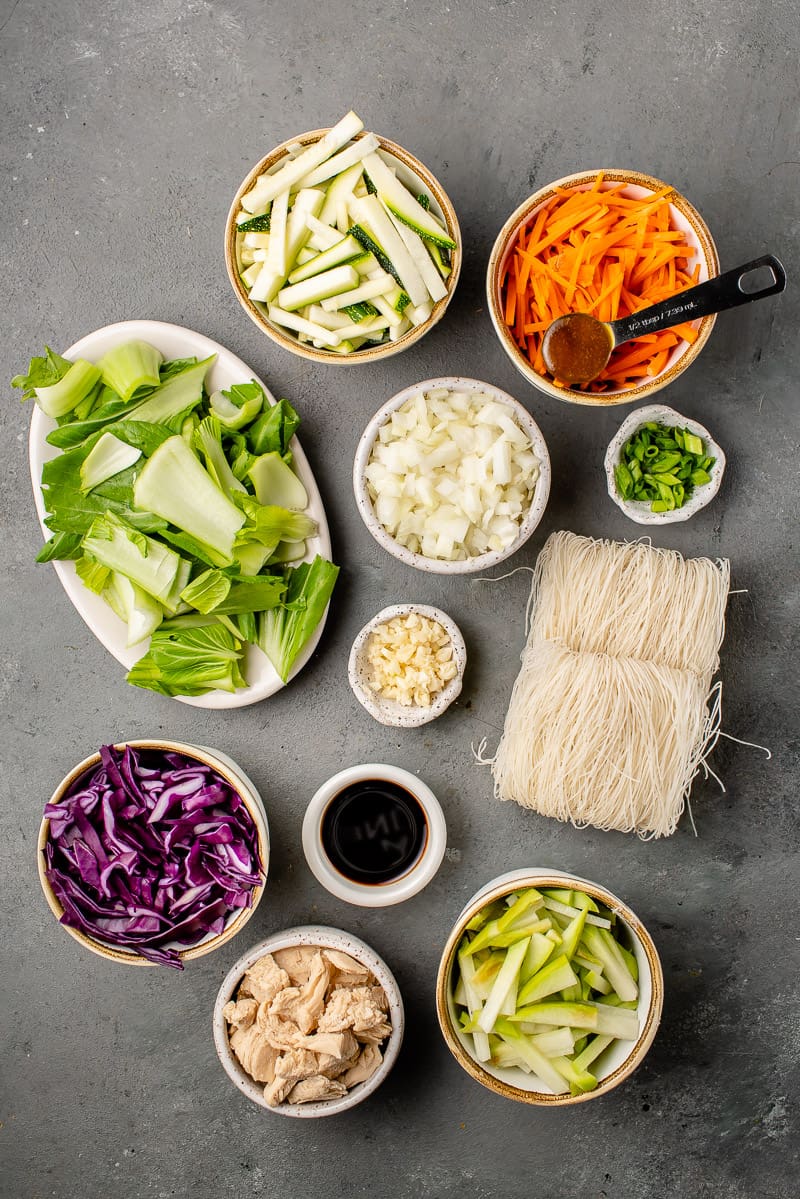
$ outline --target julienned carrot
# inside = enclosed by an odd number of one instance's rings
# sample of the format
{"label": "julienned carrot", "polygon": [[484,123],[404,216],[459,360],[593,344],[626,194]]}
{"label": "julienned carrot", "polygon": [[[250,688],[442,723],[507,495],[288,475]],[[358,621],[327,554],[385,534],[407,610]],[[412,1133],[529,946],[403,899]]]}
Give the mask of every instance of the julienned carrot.
{"label": "julienned carrot", "polygon": [[[539,374],[547,375],[541,348],[544,333],[553,320],[572,311],[588,312],[602,320],[611,321],[638,311],[692,286],[699,280],[700,264],[688,266],[696,251],[671,224],[668,187],[639,200],[623,195],[624,184],[606,184],[601,172],[587,191],[559,190],[520,231],[507,263],[503,284],[505,320],[517,344]],[[654,377],[664,368],[673,349],[683,341],[694,342],[698,335],[698,324],[687,323],[631,341],[615,350],[601,376],[583,389],[598,393],[637,386],[643,378]]]}

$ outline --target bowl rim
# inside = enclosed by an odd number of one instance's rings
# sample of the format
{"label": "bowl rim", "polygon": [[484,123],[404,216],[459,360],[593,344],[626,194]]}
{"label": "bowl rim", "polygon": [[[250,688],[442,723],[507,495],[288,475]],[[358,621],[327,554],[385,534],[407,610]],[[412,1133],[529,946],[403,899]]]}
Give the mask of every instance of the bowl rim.
{"label": "bowl rim", "polygon": [[[461,693],[467,660],[466,644],[457,623],[440,608],[428,604],[398,603],[383,608],[362,627],[352,644],[348,661],[348,676],[353,693],[364,709],[378,722],[389,727],[412,728],[427,724],[442,715]],[[449,636],[453,649],[453,658],[457,667],[457,673],[433,699],[428,709],[417,706],[403,707],[394,701],[377,698],[362,682],[360,676],[360,659],[369,637],[374,630],[391,620],[414,612],[438,622]]]}
{"label": "bowl rim", "polygon": [[[655,403],[635,410],[627,416],[609,443],[604,460],[608,494],[624,514],[636,523],[648,526],[685,522],[712,502],[720,489],[727,462],[725,452],[706,427],[692,418],[688,418],[665,404]],[[624,500],[617,490],[614,469],[621,459],[622,446],[636,428],[650,420],[660,420],[670,425],[689,427],[706,441],[709,453],[713,453],[716,459],[713,469],[714,473],[710,482],[694,493],[682,508],[662,513],[652,513],[646,501]]]}
{"label": "bowl rim", "polygon": [[[308,1118],[331,1116],[356,1106],[376,1090],[390,1072],[397,1060],[404,1036],[405,1016],[401,991],[394,974],[381,956],[358,936],[332,926],[314,925],[298,925],[270,934],[242,955],[227,972],[218,990],[212,1016],[213,1039],[218,1058],[229,1079],[251,1101],[266,1110],[289,1117]],[[275,950],[303,944],[343,950],[370,968],[386,993],[392,1025],[392,1029],[378,1070],[365,1082],[357,1084],[343,1097],[299,1105],[284,1103],[273,1106],[267,1105],[263,1093],[263,1084],[257,1083],[245,1071],[230,1048],[227,1026],[222,1011],[247,969],[262,956]]]}
{"label": "bowl rim", "polygon": [[[463,256],[462,236],[454,205],[440,182],[417,157],[394,141],[376,134],[380,149],[388,153],[407,169],[419,177],[440,209],[449,234],[456,243],[456,249],[451,252],[451,273],[445,281],[448,293],[433,305],[430,317],[420,325],[412,327],[395,342],[388,342],[349,354],[338,354],[303,343],[273,324],[250,299],[239,275],[236,258],[236,217],[241,207],[241,198],[253,185],[258,177],[285,156],[290,148],[312,144],[330,131],[327,127],[308,131],[284,140],[252,167],[236,191],[225,222],[224,247],[226,269],[230,283],[240,304],[257,327],[279,346],[309,361],[334,365],[352,366],[389,357],[406,349],[417,342],[442,319],[455,291],[460,274]],[[360,140],[368,131],[362,130],[351,140]]]}
{"label": "bowl rim", "polygon": [[[405,901],[420,893],[436,876],[443,860],[447,844],[447,825],[442,807],[432,789],[420,778],[408,770],[385,763],[367,762],[347,767],[335,773],[319,786],[309,802],[303,819],[301,836],[303,851],[309,868],[316,879],[330,894],[354,906],[373,909],[390,907]],[[322,845],[321,826],[324,812],[332,798],[349,784],[371,778],[381,778],[395,783],[409,791],[423,808],[428,826],[428,841],[419,859],[403,876],[393,881],[377,885],[361,884],[353,881],[335,869]]]}
{"label": "bowl rim", "polygon": [[[664,987],[663,972],[657,949],[647,929],[632,909],[604,886],[570,873],[551,869],[528,868],[502,875],[478,891],[463,908],[445,943],[436,977],[436,1009],[440,1028],[445,1041],[456,1061],[470,1076],[489,1090],[506,1098],[536,1106],[567,1106],[598,1098],[614,1089],[634,1072],[646,1055],[656,1036],[662,1012]],[[596,1090],[576,1095],[529,1091],[496,1078],[469,1054],[453,1030],[447,1001],[456,951],[468,921],[489,903],[519,889],[520,885],[563,887],[567,879],[612,909],[623,921],[631,934],[642,946],[651,975],[651,998],[639,1036],[625,1060],[600,1082]]]}
{"label": "bowl rim", "polygon": [[[531,413],[522,403],[494,384],[467,377],[444,376],[429,379],[407,386],[384,403],[369,421],[357,445],[353,469],[353,488],[358,510],[369,532],[382,548],[403,563],[430,574],[453,575],[473,574],[494,567],[516,553],[530,538],[542,520],[549,497],[551,482],[551,466],[548,448],[540,428]],[[486,392],[511,409],[517,422],[528,437],[539,462],[539,472],[529,507],[514,541],[505,550],[493,550],[462,561],[451,562],[427,557],[404,548],[389,534],[378,520],[369,494],[365,472],[374,443],[380,429],[390,416],[415,394],[438,388],[475,393]]]}
{"label": "bowl rim", "polygon": [[501,271],[519,229],[559,188],[584,189],[602,173],[604,183],[624,183],[654,191],[666,189],[669,202],[691,226],[700,246],[703,264],[710,276],[720,273],[719,255],[713,238],[702,216],[686,197],[673,186],[647,173],[621,168],[599,168],[595,170],[571,173],[535,191],[516,208],[503,224],[492,246],[486,273],[486,294],[490,317],[497,337],[506,354],[522,375],[540,391],[561,401],[593,407],[608,407],[640,401],[654,394],[672,382],[693,363],[708,340],[716,320],[716,314],[702,318],[697,338],[674,363],[668,364],[658,376],[627,390],[596,394],[576,392],[558,387],[536,372],[517,347],[505,323],[499,296]]}
{"label": "bowl rim", "polygon": [[[201,957],[219,948],[237,935],[253,915],[261,900],[268,877],[270,857],[270,842],[268,821],[262,799],[254,784],[233,760],[219,751],[185,742],[162,738],[139,738],[114,742],[114,749],[122,750],[127,747],[177,752],[202,762],[220,774],[243,801],[255,825],[262,864],[263,882],[253,889],[253,901],[250,907],[239,909],[219,934],[200,944],[176,951],[182,962]],[[126,965],[151,967],[157,965],[139,955],[90,937],[81,930],[60,922],[65,910],[54,893],[45,873],[44,849],[49,835],[50,819],[43,815],[37,839],[37,873],[46,902],[62,928],[83,946],[100,957]],[[60,803],[72,785],[88,770],[100,763],[101,757],[98,751],[89,755],[71,769],[55,789],[48,803]]]}

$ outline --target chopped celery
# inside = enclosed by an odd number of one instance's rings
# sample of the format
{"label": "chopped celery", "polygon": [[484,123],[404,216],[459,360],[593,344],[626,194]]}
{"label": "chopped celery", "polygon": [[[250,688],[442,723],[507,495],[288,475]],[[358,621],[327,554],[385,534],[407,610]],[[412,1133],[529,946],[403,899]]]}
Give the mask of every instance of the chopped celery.
{"label": "chopped celery", "polygon": [[103,382],[115,392],[126,403],[141,389],[159,387],[159,368],[164,357],[155,347],[141,340],[133,340],[115,347],[104,355],[98,364],[102,374]]}

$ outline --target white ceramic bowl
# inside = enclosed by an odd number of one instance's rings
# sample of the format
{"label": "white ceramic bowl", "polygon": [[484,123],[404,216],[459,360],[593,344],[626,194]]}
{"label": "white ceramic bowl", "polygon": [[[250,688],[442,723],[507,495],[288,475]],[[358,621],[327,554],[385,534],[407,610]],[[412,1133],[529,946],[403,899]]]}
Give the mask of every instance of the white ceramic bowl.
{"label": "white ceramic bowl", "polygon": [[[388,764],[367,763],[347,768],[334,775],[316,791],[307,808],[302,827],[303,850],[310,869],[319,882],[334,896],[356,906],[375,908],[393,906],[417,894],[431,881],[440,867],[446,847],[446,822],[441,806],[430,788],[411,772]],[[350,784],[368,779],[383,779],[394,783],[410,792],[423,808],[427,825],[427,838],[421,854],[416,863],[400,878],[383,884],[360,884],[340,873],[331,862],[323,846],[321,832],[324,813],[332,799]]]}
{"label": "white ceramic bowl", "polygon": [[[627,417],[610,443],[605,458],[605,467],[608,493],[617,506],[634,522],[644,525],[656,525],[676,523],[687,521],[697,512],[709,504],[719,491],[726,465],[726,458],[724,452],[705,427],[698,422],[684,417],[673,409],[663,405],[655,404],[638,409]],[[622,448],[631,436],[644,424],[650,422],[657,422],[667,426],[687,427],[703,440],[708,455],[716,459],[711,469],[709,483],[694,489],[690,497],[682,507],[667,512],[652,512],[649,501],[624,500],[618,491],[615,478],[615,469],[622,459]]]}
{"label": "white ceramic bowl", "polygon": [[[120,749],[127,745],[135,748],[176,752],[207,764],[226,780],[242,799],[256,827],[265,882],[253,889],[252,907],[232,910],[221,933],[206,934],[194,945],[187,947],[173,945],[183,962],[209,954],[222,946],[240,932],[253,915],[263,895],[269,867],[270,845],[267,816],[262,799],[253,782],[232,759],[220,751],[192,744],[158,738],[130,740],[117,743],[116,748]],[[89,936],[78,929],[65,925],[60,926],[79,943],[99,956],[126,965],[149,966],[153,964],[142,957],[121,947]],[[64,911],[45,874],[44,850],[49,832],[49,819],[43,817],[39,833],[37,852],[37,863],[39,878],[47,903],[56,918],[60,920]],[[101,755],[95,752],[76,765],[55,789],[49,803],[59,803],[76,781],[88,770],[98,765]]]}
{"label": "white ceramic bowl", "polygon": [[456,248],[451,255],[451,273],[446,280],[447,294],[432,307],[431,316],[420,325],[414,326],[396,341],[363,348],[349,355],[343,355],[299,341],[295,334],[269,320],[266,305],[252,300],[240,277],[239,246],[236,218],[241,209],[241,199],[253,186],[260,175],[275,172],[291,147],[306,147],[318,141],[329,130],[317,129],[299,135],[280,144],[252,168],[237,190],[226,222],[225,253],[228,276],[238,300],[252,321],[278,345],[298,356],[319,363],[349,366],[375,361],[401,352],[417,342],[443,317],[457,285],[462,262],[462,240],[455,209],[439,181],[414,155],[389,139],[378,137],[381,152],[391,163],[400,181],[412,189],[415,195],[426,193],[430,199],[432,212],[443,221],[452,240],[456,242]]}
{"label": "white ceramic bowl", "polygon": [[[463,909],[448,938],[441,958],[436,985],[437,1013],[441,1029],[448,1047],[462,1068],[486,1088],[506,1098],[534,1105],[561,1106],[584,1102],[607,1093],[629,1076],[643,1060],[655,1037],[659,1025],[663,1003],[663,975],[659,957],[652,939],[642,923],[629,907],[604,887],[563,871],[531,867],[505,873],[478,890]],[[470,1037],[462,1032],[453,1000],[452,974],[457,950],[468,921],[489,903],[519,889],[532,887],[580,888],[612,910],[629,935],[629,947],[635,955],[639,971],[638,1013],[641,1033],[635,1042],[614,1041],[591,1068],[600,1081],[596,1090],[578,1095],[567,1093],[555,1094],[537,1078],[516,1067],[501,1068],[477,1061]]]}
{"label": "white ceramic bowl", "polygon": [[[224,979],[217,996],[213,1014],[213,1033],[216,1052],[227,1075],[242,1093],[259,1106],[283,1116],[310,1119],[338,1114],[359,1104],[378,1088],[390,1072],[398,1056],[404,1035],[404,1009],[401,994],[394,976],[384,961],[361,939],[342,930],[321,926],[309,925],[290,928],[273,934],[252,948],[234,964]],[[234,993],[246,970],[266,953],[298,945],[332,948],[345,952],[370,969],[386,993],[392,1030],[383,1052],[383,1060],[377,1071],[368,1079],[350,1089],[346,1095],[339,1098],[303,1104],[268,1105],[264,1097],[264,1085],[256,1082],[246,1073],[231,1049],[223,1009]]]}
{"label": "white ceramic bowl", "polygon": [[[384,608],[360,630],[352,646],[348,666],[348,675],[351,687],[358,701],[375,720],[384,725],[404,728],[417,727],[433,721],[449,707],[461,692],[467,655],[463,637],[456,623],[440,609],[428,605],[412,604],[398,604]],[[373,631],[390,620],[413,613],[438,622],[449,636],[458,673],[433,699],[428,708],[415,705],[405,706],[372,690],[369,683],[371,673],[366,653],[368,640]]]}
{"label": "white ceramic bowl", "polygon": [[[369,532],[380,545],[401,562],[428,573],[453,575],[474,573],[494,567],[518,551],[530,537],[542,519],[549,495],[551,476],[550,458],[543,435],[527,409],[511,396],[497,387],[478,380],[459,377],[442,377],[423,381],[406,388],[387,401],[375,414],[367,426],[358,444],[353,468],[353,487],[358,510]],[[539,474],[529,507],[513,543],[506,550],[492,551],[465,560],[452,562],[427,557],[409,550],[398,543],[377,519],[369,492],[365,473],[379,430],[397,409],[414,395],[439,388],[472,393],[486,392],[511,409],[511,416],[527,436],[539,463]]]}
{"label": "white ceramic bowl", "polygon": [[[489,259],[486,284],[489,313],[501,346],[521,374],[538,389],[557,399],[582,404],[601,406],[634,402],[650,396],[673,381],[695,360],[706,343],[716,320],[715,314],[701,319],[697,340],[693,344],[683,341],[675,347],[661,372],[633,388],[616,390],[598,394],[557,386],[551,380],[537,373],[528,359],[518,348],[504,319],[503,281],[507,263],[522,227],[528,225],[539,210],[555,196],[558,189],[587,191],[594,186],[599,170],[591,170],[568,175],[536,191],[511,214],[498,234]],[[640,172],[615,169],[603,169],[603,189],[624,182],[624,196],[640,199],[658,191],[668,190],[672,227],[681,231],[689,245],[695,248],[695,256],[690,262],[700,264],[699,283],[719,273],[719,259],[713,239],[702,217],[685,197],[656,178]]]}

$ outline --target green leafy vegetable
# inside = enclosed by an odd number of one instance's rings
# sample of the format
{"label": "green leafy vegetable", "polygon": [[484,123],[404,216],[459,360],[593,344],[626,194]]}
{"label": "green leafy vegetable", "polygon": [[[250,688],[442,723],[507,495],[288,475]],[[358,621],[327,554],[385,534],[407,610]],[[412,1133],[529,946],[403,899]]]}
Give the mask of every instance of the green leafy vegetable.
{"label": "green leafy vegetable", "polygon": [[89,490],[131,466],[141,457],[141,451],[120,440],[111,433],[103,432],[79,467],[82,490]]}
{"label": "green leafy vegetable", "polygon": [[159,368],[164,356],[154,347],[141,340],[133,340],[119,345],[106,353],[98,364],[101,371],[104,384],[114,390],[123,401],[127,402],[139,391],[145,388],[156,388],[160,383]]}
{"label": "green leafy vegetable", "polygon": [[247,441],[253,454],[258,456],[270,452],[276,452],[290,462],[289,444],[300,423],[299,416],[287,400],[281,399],[263,413],[247,431]]}
{"label": "green leafy vegetable", "polygon": [[161,625],[152,635],[148,652],[136,662],[127,675],[128,683],[170,696],[182,695],[195,696],[216,689],[231,693],[246,685],[240,669],[244,644],[226,626],[216,623],[197,627],[169,628]]}
{"label": "green leafy vegetable", "polygon": [[225,429],[238,430],[253,422],[261,412],[266,398],[262,389],[256,382],[232,386],[228,391],[222,390],[213,393],[210,398],[211,412]]}
{"label": "green leafy vegetable", "polygon": [[84,553],[108,568],[124,574],[154,598],[166,602],[175,583],[181,563],[179,555],[156,540],[140,532],[112,513],[108,513],[95,519],[82,542]]}
{"label": "green leafy vegetable", "polygon": [[45,355],[31,358],[27,373],[15,376],[10,382],[13,387],[23,389],[22,400],[36,399],[36,389],[40,387],[49,387],[61,380],[67,373],[73,364],[71,361],[53,352],[49,347],[45,346]]}
{"label": "green leafy vegetable", "polygon": [[314,561],[286,570],[287,588],[282,606],[261,614],[257,643],[270,660],[283,681],[287,682],[293,665],[318,626],[330,599],[339,571],[338,567],[317,555]]}

